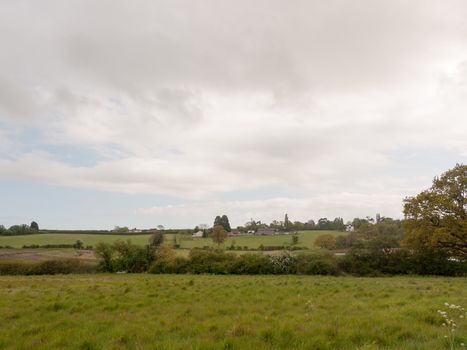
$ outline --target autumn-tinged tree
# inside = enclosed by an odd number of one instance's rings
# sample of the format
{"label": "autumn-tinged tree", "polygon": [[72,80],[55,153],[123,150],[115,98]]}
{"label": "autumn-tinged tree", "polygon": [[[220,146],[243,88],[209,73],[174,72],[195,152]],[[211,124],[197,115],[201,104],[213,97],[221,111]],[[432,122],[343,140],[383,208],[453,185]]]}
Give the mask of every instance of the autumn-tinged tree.
{"label": "autumn-tinged tree", "polygon": [[406,219],[404,225],[406,236],[404,243],[408,248],[419,250],[437,250],[445,252],[451,256],[465,259],[467,255],[467,218],[466,214],[467,208],[466,194],[467,190],[467,165],[457,164],[454,168],[435,178],[431,187],[414,197],[409,197],[404,200],[404,214]]}
{"label": "autumn-tinged tree", "polygon": [[331,250],[336,248],[336,239],[334,235],[330,234],[323,234],[316,237],[314,244],[315,245],[321,248]]}
{"label": "autumn-tinged tree", "polygon": [[227,236],[227,233],[222,225],[215,225],[210,235],[210,236],[214,243],[218,244],[218,248],[225,240]]}

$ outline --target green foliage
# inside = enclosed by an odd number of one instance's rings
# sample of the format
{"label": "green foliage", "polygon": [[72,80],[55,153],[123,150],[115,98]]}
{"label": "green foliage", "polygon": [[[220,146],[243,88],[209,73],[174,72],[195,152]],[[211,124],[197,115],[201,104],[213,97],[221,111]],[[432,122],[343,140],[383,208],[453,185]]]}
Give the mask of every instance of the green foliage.
{"label": "green foliage", "polygon": [[173,258],[165,260],[156,260],[150,267],[148,272],[155,274],[183,274],[188,272],[189,268],[188,259],[184,257],[178,256],[173,257]]}
{"label": "green foliage", "polygon": [[316,275],[338,275],[340,272],[338,268],[337,259],[331,254],[315,254],[303,253],[295,256],[296,272],[297,274]]}
{"label": "green foliage", "polygon": [[99,267],[101,271],[112,272],[118,272],[122,271],[126,272],[135,273],[146,272],[154,259],[154,255],[153,248],[146,246],[141,246],[133,244],[130,240],[124,241],[118,240],[112,244],[100,242],[96,246],[94,250],[95,255],[99,258]]}
{"label": "green foliage", "polygon": [[30,225],[30,229],[37,232],[38,230],[39,232],[39,226],[37,222],[33,221],[32,221]]}
{"label": "green foliage", "polygon": [[115,253],[112,263],[114,271],[124,271],[134,273],[142,272],[147,271],[153,259],[152,251],[147,246],[143,247],[131,243],[131,239],[126,241],[118,241],[113,244],[112,247]]}
{"label": "green foliage", "polygon": [[293,235],[292,236],[292,245],[297,245],[299,241],[299,236],[295,234]]}
{"label": "green foliage", "polygon": [[449,256],[467,259],[467,202],[466,198],[467,190],[467,165],[457,164],[454,168],[434,179],[431,187],[414,197],[409,197],[404,200],[404,213],[406,217],[404,224],[407,236],[403,243],[408,247],[419,251],[435,249],[445,251]]}
{"label": "green foliage", "polygon": [[0,262],[0,275],[51,275],[60,274],[83,273],[88,273],[95,272],[95,267],[91,265],[87,265],[76,259],[72,260],[50,260],[37,263],[7,262]]}
{"label": "green foliage", "polygon": [[218,246],[224,242],[227,237],[227,233],[223,226],[221,225],[217,225],[215,226],[214,226],[211,233],[210,232],[210,236],[213,242],[218,245]]}
{"label": "green foliage", "polygon": [[216,216],[215,218],[213,227],[220,226],[222,226],[225,231],[227,232],[231,232],[231,228],[229,220],[227,216],[225,214],[221,216]]}
{"label": "green foliage", "polygon": [[336,238],[334,235],[328,234],[324,234],[319,236],[315,239],[315,240],[314,244],[319,247],[325,249],[332,250],[336,248]]}
{"label": "green foliage", "polygon": [[198,249],[194,249],[190,251],[189,258],[189,272],[196,274],[204,273],[223,274],[228,274],[232,271],[232,267],[234,262],[236,258],[236,255],[231,253],[225,253],[221,251],[215,250],[209,250],[207,251]]}
{"label": "green foliage", "polygon": [[112,244],[101,242],[96,245],[94,249],[94,253],[100,260],[99,264],[100,270],[108,272],[113,272],[114,270],[114,264],[113,260],[115,251],[114,250]]}
{"label": "green foliage", "polygon": [[315,226],[313,222],[311,226],[315,229],[322,230],[330,230],[343,231],[345,227],[343,219],[339,217],[337,217],[332,221],[331,221],[326,218],[320,218]]}
{"label": "green foliage", "polygon": [[162,245],[164,240],[164,236],[163,232],[159,231],[155,231],[150,237],[149,240],[149,246],[155,248],[156,248]]}
{"label": "green foliage", "polygon": [[[88,245],[85,248],[83,242],[79,241],[78,241],[73,244],[51,244],[37,245],[33,244],[29,245],[23,245],[23,247],[21,248],[28,249],[44,249],[59,248],[63,248],[86,249],[90,250],[94,247]],[[79,248],[76,247],[81,247]]]}
{"label": "green foliage", "polygon": [[[388,278],[364,278],[324,276],[235,276],[127,274],[121,275],[100,274],[96,275],[72,275],[28,277],[14,276],[0,276],[0,319],[2,320],[0,342],[2,349],[171,349],[221,349],[290,350],[294,349],[345,350],[368,349],[403,350],[442,350],[450,347],[445,337],[446,329],[440,325],[445,321],[436,311],[445,303],[465,305],[465,278],[438,278],[408,276]],[[455,342],[459,349],[461,343],[467,343],[467,322],[459,322]]]}
{"label": "green foliage", "polygon": [[216,274],[320,274],[324,275],[329,274],[333,275],[338,274],[337,261],[333,255],[329,254],[302,254],[294,256],[287,252],[270,256],[266,255],[253,253],[247,254],[237,255],[216,250],[209,250],[193,249],[190,253],[188,258],[178,257],[174,255],[160,257],[156,257],[155,261],[149,271],[153,273],[169,273]]}
{"label": "green foliage", "polygon": [[271,261],[269,257],[262,254],[243,254],[238,257],[233,264],[231,272],[233,274],[271,274],[273,271],[273,267]]}
{"label": "green foliage", "polygon": [[24,224],[20,225],[13,225],[7,230],[6,231],[2,225],[3,229],[0,229],[0,234],[6,236],[28,235],[30,234],[37,233],[37,231],[36,230],[32,230],[28,225]]}
{"label": "green foliage", "polygon": [[287,231],[291,229],[291,223],[288,217],[288,215],[286,212],[284,219],[284,229]]}
{"label": "green foliage", "polygon": [[124,226],[123,227],[117,226],[115,226],[113,231],[116,233],[122,234],[123,233],[128,233],[130,231],[128,227]]}
{"label": "green foliage", "polygon": [[404,274],[436,275],[457,276],[467,276],[467,263],[464,261],[452,259],[444,252],[435,250],[419,251],[411,251],[407,249],[394,248],[395,242],[390,239],[379,238],[369,242],[361,241],[354,245],[346,255],[342,259],[339,264],[340,269],[346,272],[357,275]]}
{"label": "green foliage", "polygon": [[84,244],[81,240],[77,240],[73,246],[73,248],[78,249],[76,250],[80,250],[84,248]]}

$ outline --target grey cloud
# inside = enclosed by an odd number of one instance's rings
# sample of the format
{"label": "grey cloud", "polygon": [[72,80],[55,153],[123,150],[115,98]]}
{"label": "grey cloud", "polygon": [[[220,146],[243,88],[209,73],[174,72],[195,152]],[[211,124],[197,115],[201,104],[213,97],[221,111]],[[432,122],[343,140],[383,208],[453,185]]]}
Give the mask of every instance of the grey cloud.
{"label": "grey cloud", "polygon": [[[465,118],[467,38],[467,4],[463,1],[330,1],[217,1],[109,1],[74,0],[65,2],[6,1],[0,5],[0,41],[3,45],[0,55],[0,119],[9,127],[31,127],[43,135],[43,144],[59,147],[62,143],[89,147],[106,156],[96,166],[85,168],[57,161],[53,155],[35,151],[0,163],[3,176],[31,179],[59,185],[135,193],[160,193],[183,197],[210,198],[220,193],[253,189],[260,187],[293,188],[305,194],[324,190],[337,197],[348,189],[371,199],[373,191],[393,185],[408,191],[413,184],[400,186],[381,174],[390,171],[397,161],[387,154],[410,147],[424,149],[430,145],[465,158],[467,151]],[[33,172],[26,170],[30,161],[37,165]]]}

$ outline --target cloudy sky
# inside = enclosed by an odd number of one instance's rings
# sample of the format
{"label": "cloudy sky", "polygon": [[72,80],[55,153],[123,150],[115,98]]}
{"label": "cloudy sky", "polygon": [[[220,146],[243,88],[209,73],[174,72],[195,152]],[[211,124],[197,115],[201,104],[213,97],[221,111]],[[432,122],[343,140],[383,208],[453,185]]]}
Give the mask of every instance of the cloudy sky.
{"label": "cloudy sky", "polygon": [[214,215],[227,214],[233,225],[242,225],[251,218],[268,222],[288,214],[291,220],[305,221],[310,219],[375,215],[401,217],[402,199],[429,186],[433,177],[467,159],[467,2],[463,0],[415,1],[397,0],[325,1],[227,0],[45,1],[2,0],[0,4],[0,224],[9,225],[37,220],[42,228],[112,228],[115,224],[136,227],[192,227],[200,223],[212,223]]}

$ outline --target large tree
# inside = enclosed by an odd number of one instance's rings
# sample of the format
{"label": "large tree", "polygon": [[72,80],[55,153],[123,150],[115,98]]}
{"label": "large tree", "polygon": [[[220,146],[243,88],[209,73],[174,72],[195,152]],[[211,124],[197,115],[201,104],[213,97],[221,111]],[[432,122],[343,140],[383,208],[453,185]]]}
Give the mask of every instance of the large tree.
{"label": "large tree", "polygon": [[221,224],[226,232],[231,232],[231,227],[227,215],[222,215],[221,220]]}
{"label": "large tree", "polygon": [[453,257],[458,257],[463,259],[467,258],[467,218],[466,214],[467,208],[466,194],[467,188],[467,165],[457,164],[454,168],[435,178],[430,188],[413,197],[409,197],[404,200],[404,214],[406,219],[404,225],[406,232],[405,245],[413,249],[424,250],[438,250],[446,253]]}
{"label": "large tree", "polygon": [[38,222],[32,221],[30,225],[30,229],[35,231],[39,231],[39,227],[37,223]]}
{"label": "large tree", "polygon": [[229,232],[231,231],[231,227],[227,215],[223,214],[225,215],[220,216],[216,216],[215,218],[213,227],[217,226],[219,225],[223,227],[225,231]]}

